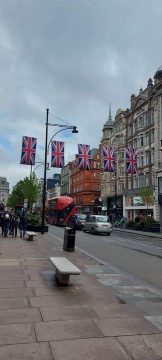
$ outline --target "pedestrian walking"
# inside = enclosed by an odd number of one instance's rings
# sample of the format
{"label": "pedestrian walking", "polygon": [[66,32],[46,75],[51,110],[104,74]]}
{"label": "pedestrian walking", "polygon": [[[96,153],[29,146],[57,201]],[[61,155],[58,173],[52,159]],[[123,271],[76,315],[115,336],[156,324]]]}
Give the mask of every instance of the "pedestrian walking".
{"label": "pedestrian walking", "polygon": [[25,235],[27,223],[27,219],[25,213],[26,212],[22,212],[20,215],[19,230],[20,228],[20,237],[24,237]]}
{"label": "pedestrian walking", "polygon": [[2,212],[1,219],[1,235],[4,235],[4,215]]}
{"label": "pedestrian walking", "polygon": [[4,214],[4,237],[7,237],[8,235],[9,230],[10,226],[10,213],[7,211],[5,211]]}
{"label": "pedestrian walking", "polygon": [[12,237],[17,237],[17,230],[19,223],[19,219],[17,215],[16,216],[15,211],[12,211],[11,221],[10,228],[11,233]]}

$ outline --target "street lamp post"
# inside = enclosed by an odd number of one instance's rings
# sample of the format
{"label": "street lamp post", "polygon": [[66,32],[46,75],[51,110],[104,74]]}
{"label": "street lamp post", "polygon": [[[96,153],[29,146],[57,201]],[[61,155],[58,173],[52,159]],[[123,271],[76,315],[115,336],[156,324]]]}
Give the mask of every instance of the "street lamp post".
{"label": "street lamp post", "polygon": [[[62,131],[69,129],[72,129],[72,133],[78,133],[77,127],[76,126],[57,124],[49,123],[48,121],[49,109],[46,109],[46,129],[45,148],[45,153],[44,168],[44,172],[43,187],[42,206],[42,219],[41,234],[44,234],[44,228],[45,218],[44,220],[45,210],[46,192],[46,179],[47,161],[47,155],[49,152],[49,146],[51,142],[55,135]],[[51,138],[48,145],[48,126],[54,126],[61,127],[62,129],[56,132]]]}

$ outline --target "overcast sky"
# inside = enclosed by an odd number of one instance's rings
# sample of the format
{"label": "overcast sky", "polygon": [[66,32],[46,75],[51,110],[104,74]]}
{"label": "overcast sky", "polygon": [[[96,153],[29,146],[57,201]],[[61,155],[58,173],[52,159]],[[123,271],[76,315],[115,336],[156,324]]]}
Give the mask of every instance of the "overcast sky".
{"label": "overcast sky", "polygon": [[[20,165],[21,148],[23,135],[37,137],[37,152],[36,161],[44,161],[46,107],[50,109],[49,122],[54,123],[76,125],[80,133],[73,135],[70,130],[63,131],[54,138],[65,142],[65,157],[66,163],[75,158],[78,143],[89,144],[92,148],[98,146],[102,137],[103,124],[107,121],[109,110],[109,103],[111,102],[113,120],[118,108],[125,109],[130,107],[130,97],[132,93],[138,95],[140,87],[145,88],[149,77],[153,78],[156,71],[162,64],[161,36],[162,32],[162,0],[46,0],[0,0],[0,144],[0,176],[5,176],[10,184],[10,189],[21,179],[30,175],[30,166]],[[58,131],[59,127],[49,127],[49,139]],[[38,177],[43,177],[43,165],[35,169]],[[52,177],[53,173],[61,171],[57,169],[53,169],[47,172],[47,177]],[[62,121],[52,115],[59,117]]]}

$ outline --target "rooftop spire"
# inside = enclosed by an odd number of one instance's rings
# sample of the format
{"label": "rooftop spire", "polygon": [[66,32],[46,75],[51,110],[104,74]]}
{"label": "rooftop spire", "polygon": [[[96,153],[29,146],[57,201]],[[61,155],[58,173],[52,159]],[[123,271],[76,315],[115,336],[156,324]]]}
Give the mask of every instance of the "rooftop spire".
{"label": "rooftop spire", "polygon": [[108,121],[112,122],[110,121],[112,121],[111,112],[111,101],[109,104],[109,116]]}
{"label": "rooftop spire", "polygon": [[104,125],[103,130],[106,129],[112,128],[113,126],[113,122],[111,114],[111,103],[109,103],[109,115],[108,119]]}

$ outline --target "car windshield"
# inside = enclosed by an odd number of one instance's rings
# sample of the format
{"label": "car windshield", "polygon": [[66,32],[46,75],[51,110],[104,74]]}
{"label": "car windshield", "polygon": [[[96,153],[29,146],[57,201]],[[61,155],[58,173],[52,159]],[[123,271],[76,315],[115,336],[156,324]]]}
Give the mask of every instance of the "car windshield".
{"label": "car windshield", "polygon": [[85,215],[78,215],[77,218],[79,220],[85,220]]}
{"label": "car windshield", "polygon": [[104,217],[97,217],[97,222],[107,222],[108,220],[106,216],[102,216]]}

